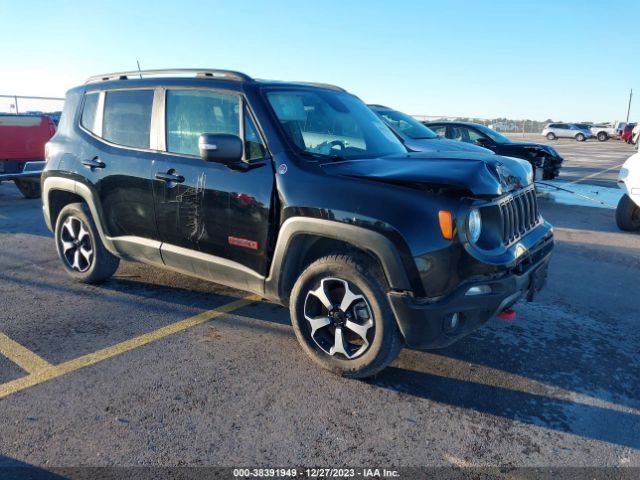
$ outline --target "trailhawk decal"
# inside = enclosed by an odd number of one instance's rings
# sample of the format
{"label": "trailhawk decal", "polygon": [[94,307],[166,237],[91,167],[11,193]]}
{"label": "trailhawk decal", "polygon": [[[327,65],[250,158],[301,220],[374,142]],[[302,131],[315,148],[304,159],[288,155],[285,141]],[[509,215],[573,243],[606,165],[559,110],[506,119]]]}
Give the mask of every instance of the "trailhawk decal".
{"label": "trailhawk decal", "polygon": [[254,250],[258,250],[260,244],[256,241],[239,237],[229,236],[228,238],[228,242],[230,245],[237,246]]}

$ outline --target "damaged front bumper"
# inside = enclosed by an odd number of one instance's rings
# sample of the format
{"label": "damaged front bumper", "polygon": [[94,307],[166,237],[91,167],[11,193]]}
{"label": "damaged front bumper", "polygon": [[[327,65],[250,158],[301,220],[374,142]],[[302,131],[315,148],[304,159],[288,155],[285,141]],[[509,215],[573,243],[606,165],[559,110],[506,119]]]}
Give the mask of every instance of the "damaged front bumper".
{"label": "damaged front bumper", "polygon": [[546,282],[547,272],[554,240],[550,237],[539,249],[516,267],[497,278],[481,281],[467,282],[439,301],[430,303],[425,300],[417,299],[407,293],[390,292],[388,296],[399,327],[407,347],[417,349],[429,349],[446,347],[472,332],[497,314],[510,307],[522,298],[532,301],[535,295],[542,289]]}

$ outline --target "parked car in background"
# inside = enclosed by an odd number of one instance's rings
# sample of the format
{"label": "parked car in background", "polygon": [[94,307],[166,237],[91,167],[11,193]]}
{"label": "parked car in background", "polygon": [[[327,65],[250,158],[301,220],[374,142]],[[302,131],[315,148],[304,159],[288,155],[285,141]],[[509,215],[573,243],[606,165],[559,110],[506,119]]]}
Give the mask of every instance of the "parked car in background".
{"label": "parked car in background", "polygon": [[626,124],[620,135],[620,139],[624,141],[629,144],[633,143],[633,131],[636,125],[636,123],[630,123]]}
{"label": "parked car in background", "polygon": [[609,123],[601,124],[591,127],[591,131],[593,135],[600,141],[605,141],[611,138],[616,138],[620,135],[626,124],[625,122],[613,122]]}
{"label": "parked car in background", "polygon": [[563,159],[553,147],[545,144],[526,142],[516,142],[501,134],[481,124],[462,122],[426,122],[427,126],[438,134],[449,139],[464,143],[481,146],[489,149],[499,155],[521,158],[528,161],[534,169],[534,178],[549,180],[558,176]]}
{"label": "parked car in background", "polygon": [[577,141],[584,141],[592,137],[593,135],[591,131],[580,127],[574,124],[562,123],[552,123],[545,126],[541,134],[549,140],[554,140],[558,138],[573,138]]}
{"label": "parked car in background", "polygon": [[56,132],[56,127],[52,119],[46,115],[8,115],[0,115],[0,181],[13,181],[22,194],[27,198],[38,198],[40,194],[40,176],[44,167],[45,151],[45,145]]}
{"label": "parked car in background", "polygon": [[621,230],[630,231],[636,231],[640,230],[640,153],[635,153],[624,163],[619,173],[618,182],[618,186],[625,191],[618,204],[616,210],[616,223]]}
{"label": "parked car in background", "polygon": [[464,151],[468,152],[485,153],[491,153],[491,151],[478,145],[457,142],[440,137],[433,131],[410,115],[392,109],[381,105],[368,105],[402,142],[408,150],[418,152]]}

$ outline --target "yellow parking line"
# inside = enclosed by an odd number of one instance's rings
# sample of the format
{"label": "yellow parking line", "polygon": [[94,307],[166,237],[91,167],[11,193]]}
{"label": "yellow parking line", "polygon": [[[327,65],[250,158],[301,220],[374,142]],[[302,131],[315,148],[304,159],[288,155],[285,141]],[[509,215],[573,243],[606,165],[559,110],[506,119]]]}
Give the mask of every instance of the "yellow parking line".
{"label": "yellow parking line", "polygon": [[48,364],[48,368],[34,371],[26,376],[0,385],[0,399],[20,391],[85,367],[93,365],[102,361],[187,329],[206,322],[212,319],[260,300],[260,296],[250,295],[243,298],[175,323],[166,326],[153,331],[83,356],[55,365]]}
{"label": "yellow parking line", "polygon": [[0,353],[24,370],[31,374],[52,367],[52,365],[33,352],[13,340],[4,334],[0,333]]}
{"label": "yellow parking line", "polygon": [[619,169],[624,163],[619,164],[621,165],[614,166],[594,173],[578,179],[570,182],[568,182],[563,186],[565,186],[581,182],[588,179],[592,178],[607,172],[615,169]]}

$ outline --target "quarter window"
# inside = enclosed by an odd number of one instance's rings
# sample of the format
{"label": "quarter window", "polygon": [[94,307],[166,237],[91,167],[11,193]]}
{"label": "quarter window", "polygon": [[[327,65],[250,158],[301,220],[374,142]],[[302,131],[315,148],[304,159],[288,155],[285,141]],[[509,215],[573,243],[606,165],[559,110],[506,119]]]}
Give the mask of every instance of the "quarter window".
{"label": "quarter window", "polygon": [[150,129],[153,95],[153,90],[123,90],[106,92],[103,120],[103,133],[102,137],[106,140],[119,145],[146,149],[150,148]]}
{"label": "quarter window", "polygon": [[210,91],[190,90],[168,90],[166,96],[166,144],[168,152],[191,155],[199,155],[198,142],[199,136],[205,133],[222,133],[239,135],[239,123],[240,99],[238,95]]}
{"label": "quarter window", "polygon": [[97,133],[95,126],[96,112],[98,103],[99,93],[95,92],[95,93],[86,94],[83,108],[81,121],[81,125],[88,130],[93,133]]}
{"label": "quarter window", "polygon": [[265,152],[265,148],[253,121],[246,108],[245,109],[244,114],[245,156],[248,161],[261,159],[264,158]]}

